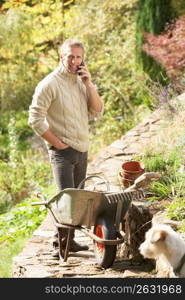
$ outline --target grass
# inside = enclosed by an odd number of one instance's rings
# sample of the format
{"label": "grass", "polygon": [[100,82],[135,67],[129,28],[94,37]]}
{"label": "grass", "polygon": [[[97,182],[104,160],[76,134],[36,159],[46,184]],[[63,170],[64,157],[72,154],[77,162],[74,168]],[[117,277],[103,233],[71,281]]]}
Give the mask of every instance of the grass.
{"label": "grass", "polygon": [[28,237],[26,238],[17,238],[17,240],[12,242],[5,243],[0,245],[0,258],[1,256],[0,265],[0,278],[11,278],[12,276],[12,267],[13,257],[17,255],[21,252],[25,245],[28,239]]}

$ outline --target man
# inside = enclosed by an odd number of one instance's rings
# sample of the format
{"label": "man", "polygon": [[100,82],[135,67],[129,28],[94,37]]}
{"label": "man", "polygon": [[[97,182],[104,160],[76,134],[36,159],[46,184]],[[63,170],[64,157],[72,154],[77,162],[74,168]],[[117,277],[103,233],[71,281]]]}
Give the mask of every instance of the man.
{"label": "man", "polygon": [[[89,117],[94,117],[102,114],[102,103],[99,95],[95,87],[92,82],[90,74],[84,63],[84,48],[82,43],[75,39],[67,39],[62,45],[59,50],[60,60],[59,66],[51,73],[44,78],[37,86],[34,93],[32,103],[29,109],[29,124],[33,129],[37,135],[41,136],[46,142],[55,180],[59,191],[68,188],[77,188],[80,182],[86,177],[87,161],[87,156],[89,144],[89,140],[88,123]],[[88,247],[80,245],[74,241],[74,231],[71,231],[70,242],[70,251],[75,252],[88,249]],[[62,244],[65,248],[67,237],[67,230],[62,228]],[[57,246],[57,241],[54,241],[54,246]],[[57,251],[56,256],[59,256]]]}

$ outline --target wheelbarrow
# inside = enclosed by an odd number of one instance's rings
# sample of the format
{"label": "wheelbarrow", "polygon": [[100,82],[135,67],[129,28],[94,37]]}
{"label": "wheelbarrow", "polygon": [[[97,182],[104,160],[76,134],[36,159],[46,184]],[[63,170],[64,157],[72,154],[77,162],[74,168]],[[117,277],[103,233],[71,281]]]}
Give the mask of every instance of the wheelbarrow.
{"label": "wheelbarrow", "polygon": [[[95,257],[97,262],[101,267],[106,268],[110,267],[113,263],[116,257],[117,245],[124,242],[124,234],[120,232],[120,223],[127,212],[133,199],[143,198],[143,191],[141,190],[117,192],[110,192],[109,182],[99,176],[89,176],[83,180],[77,188],[67,188],[61,191],[50,200],[48,202],[42,194],[38,194],[36,195],[44,201],[40,202],[35,202],[31,205],[44,205],[48,209],[56,227],[58,232],[59,252],[59,256],[62,261],[66,262],[69,254],[69,249],[70,233],[72,229],[79,230],[92,239],[93,239],[94,251]],[[106,184],[107,190],[106,192],[98,191],[92,191],[81,189],[82,185],[88,180],[94,177],[100,178],[102,182]],[[65,248],[64,250],[61,243],[62,237],[62,228],[68,229],[68,236]]]}

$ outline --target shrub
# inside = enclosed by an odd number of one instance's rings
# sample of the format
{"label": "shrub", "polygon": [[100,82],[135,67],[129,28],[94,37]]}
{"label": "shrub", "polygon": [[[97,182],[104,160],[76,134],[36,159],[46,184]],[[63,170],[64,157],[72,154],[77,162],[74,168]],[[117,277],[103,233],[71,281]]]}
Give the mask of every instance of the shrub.
{"label": "shrub", "polygon": [[0,244],[5,241],[15,241],[17,237],[26,237],[30,235],[33,231],[33,230],[37,228],[46,215],[46,211],[43,206],[33,206],[32,207],[31,202],[35,202],[33,198],[29,198],[31,199],[26,199],[19,204],[18,204],[7,213],[3,214],[0,215]]}
{"label": "shrub", "polygon": [[[160,34],[164,29],[167,23],[169,23],[174,16],[174,10],[172,10],[171,3],[169,0],[139,0],[139,3],[136,24],[136,60],[139,65],[143,70],[149,74],[150,78],[154,81],[158,81],[164,84],[164,85],[168,82],[168,78],[165,70],[162,64],[157,59],[157,61],[146,51],[145,53],[143,46],[145,39],[146,34],[149,35]],[[151,46],[155,49],[154,45]]]}
{"label": "shrub", "polygon": [[49,161],[43,152],[38,150],[36,151],[28,151],[24,154],[21,152],[17,152],[17,157],[16,164],[12,165],[10,162],[0,161],[0,206],[5,209],[6,209],[10,206],[14,205],[29,196],[33,190],[39,190],[47,187],[51,184],[52,180],[52,174],[50,165]]}
{"label": "shrub", "polygon": [[[20,151],[26,150],[30,148],[30,144],[27,142],[27,138],[33,135],[33,131],[32,130],[28,125],[28,111],[15,112],[10,110],[3,113],[0,119],[0,134],[1,132],[0,139],[0,159],[8,160],[11,150],[10,143],[11,145],[11,139],[16,139],[16,150],[22,150]],[[12,117],[13,115],[13,120],[12,118],[13,123],[11,125],[10,121]]]}
{"label": "shrub", "polygon": [[178,82],[181,77],[182,79],[184,69],[185,61],[185,51],[184,47],[185,39],[185,14],[177,19],[174,23],[170,24],[163,33],[156,35],[154,33],[150,33],[146,32],[144,36],[144,46],[143,48],[146,53],[155,59],[155,60],[163,65],[165,69],[167,74],[171,80],[176,82],[176,83],[183,92],[183,87]]}

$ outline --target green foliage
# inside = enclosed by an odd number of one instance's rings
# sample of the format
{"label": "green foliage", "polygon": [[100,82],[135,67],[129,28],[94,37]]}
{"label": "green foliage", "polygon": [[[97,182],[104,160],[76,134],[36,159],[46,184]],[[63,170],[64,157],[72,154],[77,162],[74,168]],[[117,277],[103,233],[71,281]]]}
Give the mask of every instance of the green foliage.
{"label": "green foliage", "polygon": [[142,49],[144,42],[144,33],[147,32],[155,34],[160,34],[164,30],[166,25],[174,19],[175,15],[172,9],[170,0],[139,0],[139,4],[138,9],[136,25],[136,59],[137,63],[141,66],[144,71],[149,74],[152,80],[162,82],[160,83],[167,84],[168,82],[168,78],[164,69],[160,64],[155,61],[152,57],[147,55]]}
{"label": "green foliage", "polygon": [[1,256],[0,265],[0,278],[11,278],[12,276],[12,265],[13,257],[19,254],[23,248],[28,238],[17,237],[16,240],[8,243],[6,241],[0,245],[0,258]]}
{"label": "green foliage", "polygon": [[0,111],[10,110],[18,110],[27,109],[32,97],[36,84],[48,73],[56,66],[58,58],[58,46],[63,38],[63,25],[64,27],[63,16],[64,12],[72,5],[74,1],[63,1],[57,0],[53,1],[49,0],[35,1],[22,1],[7,0],[2,6],[0,13],[0,45],[1,49],[0,62]]}
{"label": "green foliage", "polygon": [[181,167],[183,162],[182,147],[174,147],[170,152],[167,148],[163,153],[159,152],[155,154],[149,153],[146,152],[142,159],[146,169],[149,172],[158,172],[161,174],[161,178],[157,182],[153,182],[150,186],[150,191],[152,195],[149,199],[158,199],[158,200],[171,198],[175,193],[179,193],[185,195],[185,185],[182,185],[182,181],[185,176],[185,171],[181,171]]}
{"label": "green foliage", "polygon": [[52,174],[50,164],[47,156],[42,152],[39,149],[35,151],[31,150],[25,150],[25,146],[30,148],[30,144],[24,140],[34,133],[32,131],[27,125],[28,113],[24,111],[16,113],[10,111],[3,114],[3,117],[0,122],[3,141],[0,149],[3,150],[6,144],[6,151],[1,151],[0,168],[0,212],[3,212],[23,199],[29,196],[33,189],[38,189],[47,187],[49,183],[51,183]]}
{"label": "green foliage", "polygon": [[33,232],[42,222],[46,215],[46,210],[42,207],[37,206],[33,206],[30,204],[36,200],[31,198],[29,199],[25,199],[22,203],[18,204],[7,213],[0,215],[0,254],[1,258],[0,265],[0,277],[11,277],[12,258],[19,253],[22,249],[25,243],[30,236]]}
{"label": "green foliage", "polygon": [[171,0],[171,4],[172,8],[175,12],[177,16],[181,16],[181,15],[185,14],[185,9],[184,0],[180,0],[176,1],[177,0]]}
{"label": "green foliage", "polygon": [[[0,254],[1,258],[0,265],[0,277],[11,277],[12,258],[19,253],[22,249],[25,243],[30,236],[33,232],[42,222],[46,215],[46,209],[42,206],[32,206],[32,203],[39,200],[33,197],[28,198],[23,201],[12,208],[6,213],[0,215]],[[43,193],[44,196],[49,199],[51,197],[56,193],[54,185],[51,184],[46,187],[38,187],[38,191]]]}
{"label": "green foliage", "polygon": [[[27,142],[27,138],[28,138],[33,135],[33,131],[28,125],[28,111],[24,111],[19,112],[11,111],[7,111],[2,114],[0,120],[0,134],[1,132],[0,139],[0,159],[8,159],[10,154],[11,148],[10,144],[12,143],[12,139],[16,138],[16,149],[14,150],[26,150],[30,148],[30,144]],[[10,123],[13,121],[13,124]],[[13,120],[12,118],[13,115]]]}
{"label": "green foliage", "polygon": [[148,199],[150,200],[159,201],[166,199],[168,199],[170,196],[172,191],[169,182],[167,183],[161,180],[161,182],[155,182],[151,183],[150,188]]}
{"label": "green foliage", "polygon": [[[19,150],[23,150],[25,149],[24,147],[26,139],[33,135],[33,131],[28,125],[28,111],[21,110],[23,111],[19,112],[14,112],[15,120],[15,126],[16,134],[18,138],[19,143],[18,148]],[[11,113],[13,113],[12,111]]]}
{"label": "green foliage", "polygon": [[185,230],[185,220],[183,219],[180,224],[178,230],[180,231],[178,232],[183,232],[184,234]]}
{"label": "green foliage", "polygon": [[143,162],[147,171],[148,169],[151,172],[158,172],[156,171],[160,172],[165,170],[166,168],[166,161],[165,163],[164,158],[162,154],[157,154],[153,156],[149,153],[145,153],[145,154],[142,160],[143,160]]}
{"label": "green foliage", "polygon": [[142,26],[141,28],[142,28],[147,31],[152,33],[159,34],[165,29],[166,24],[170,22],[172,20],[172,16],[174,16],[174,14],[172,10],[170,1],[168,0],[139,0],[138,15],[138,20]]}
{"label": "green foliage", "polygon": [[29,236],[31,232],[38,227],[38,226],[44,218],[46,215],[46,210],[41,206],[32,206],[31,204],[36,199],[31,198],[30,199],[26,199],[19,204],[18,204],[7,213],[3,214],[0,215],[0,243],[4,242],[5,240],[14,241],[15,241],[17,237],[25,237]]}
{"label": "green foliage", "polygon": [[173,219],[179,221],[183,221],[185,218],[185,209],[184,211],[185,203],[185,199],[181,197],[182,198],[177,197],[176,196],[168,207],[167,210],[167,214],[169,217],[169,218],[173,220]]}
{"label": "green foliage", "polygon": [[7,199],[6,203],[7,203],[8,208],[10,203],[13,205],[28,196],[34,189],[38,189],[47,187],[51,182],[52,178],[52,174],[50,164],[47,158],[44,158],[42,153],[37,150],[37,154],[32,151],[28,151],[24,154],[20,152],[16,152],[16,161],[12,162],[13,161],[4,162],[6,161],[0,161],[0,202],[3,209],[4,205],[4,200]]}
{"label": "green foliage", "polygon": [[[56,15],[57,6],[61,5],[58,0],[50,12],[51,16],[44,17],[41,15],[51,7],[51,1],[47,1],[38,7],[37,5],[31,8],[23,5],[18,8],[12,7],[13,3],[7,1],[3,8],[9,8],[6,14],[0,14],[0,29],[1,33],[0,40],[1,53],[0,62],[0,110],[3,111],[10,109],[17,110],[27,109],[32,97],[35,86],[42,77],[52,69],[56,64],[57,57],[53,58],[56,53],[56,49],[47,49],[47,46],[51,38],[53,39],[53,29],[52,25],[54,26],[52,17],[53,9]],[[55,25],[59,18],[60,17],[55,15]],[[57,35],[57,28],[55,33]],[[50,54],[48,58],[48,53]]]}
{"label": "green foliage", "polygon": [[[7,15],[0,15],[0,32],[1,30],[0,45],[2,50],[1,54],[0,69],[1,74],[0,85],[0,107],[1,111],[12,109],[25,108],[28,101],[31,97],[34,85],[34,81],[32,79],[32,74],[31,70],[35,69],[35,61],[33,52],[29,53],[29,49],[30,37],[29,32],[33,31],[32,30],[32,25],[30,20],[22,14],[17,12],[13,10],[9,10]],[[21,60],[24,56],[24,61]]]}
{"label": "green foliage", "polygon": [[7,199],[11,199],[12,202],[15,203],[19,201],[26,195],[27,195],[29,185],[30,185],[26,175],[25,169],[20,163],[16,164],[16,167],[14,167],[9,163],[8,163],[1,161],[0,164],[0,182],[1,186],[0,190],[4,192],[7,197]]}
{"label": "green foliage", "polygon": [[32,187],[37,188],[41,187],[46,188],[51,182],[53,177],[52,176],[51,166],[47,155],[41,150],[38,149],[34,151],[33,150],[27,151],[23,157],[22,155],[22,163],[24,166],[29,177],[29,182]]}

